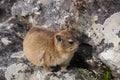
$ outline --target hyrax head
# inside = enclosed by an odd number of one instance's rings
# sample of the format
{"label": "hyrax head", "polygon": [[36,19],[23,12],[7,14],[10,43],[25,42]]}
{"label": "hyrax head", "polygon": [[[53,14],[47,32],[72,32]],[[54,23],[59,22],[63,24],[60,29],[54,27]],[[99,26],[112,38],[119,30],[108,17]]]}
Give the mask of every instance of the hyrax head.
{"label": "hyrax head", "polygon": [[56,34],[55,34],[54,38],[55,44],[55,48],[56,46],[57,51],[65,53],[73,53],[78,49],[79,43],[75,38],[70,32],[66,30],[63,30],[61,31]]}

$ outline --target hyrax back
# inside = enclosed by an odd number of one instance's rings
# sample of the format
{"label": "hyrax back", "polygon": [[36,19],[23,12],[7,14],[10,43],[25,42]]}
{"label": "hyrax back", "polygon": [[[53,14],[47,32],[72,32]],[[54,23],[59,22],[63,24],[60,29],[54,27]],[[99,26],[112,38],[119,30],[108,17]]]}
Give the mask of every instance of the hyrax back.
{"label": "hyrax back", "polygon": [[65,70],[70,61],[74,54],[74,53],[77,49],[79,44],[78,42],[72,35],[69,31],[65,30],[59,31],[60,32],[55,32],[51,30],[43,28],[37,27],[32,27],[28,32],[24,40],[23,45],[23,50],[25,54],[25,55],[29,61],[38,66],[42,66],[44,67],[46,71],[50,71],[50,68],[48,67],[52,66],[61,65],[63,71],[64,70]]}

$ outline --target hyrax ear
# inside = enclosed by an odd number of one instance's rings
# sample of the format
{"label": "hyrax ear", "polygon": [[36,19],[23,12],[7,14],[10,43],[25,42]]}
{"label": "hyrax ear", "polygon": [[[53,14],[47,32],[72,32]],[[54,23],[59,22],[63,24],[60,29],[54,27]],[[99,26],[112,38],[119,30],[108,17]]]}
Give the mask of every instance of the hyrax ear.
{"label": "hyrax ear", "polygon": [[56,35],[56,39],[59,41],[63,40],[62,39],[62,36],[60,35]]}

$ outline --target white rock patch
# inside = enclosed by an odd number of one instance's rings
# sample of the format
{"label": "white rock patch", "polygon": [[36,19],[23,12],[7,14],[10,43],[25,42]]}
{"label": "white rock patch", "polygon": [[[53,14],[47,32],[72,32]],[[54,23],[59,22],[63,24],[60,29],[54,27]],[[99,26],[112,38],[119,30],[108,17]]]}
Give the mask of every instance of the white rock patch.
{"label": "white rock patch", "polygon": [[7,80],[30,80],[28,79],[24,79],[26,78],[30,78],[25,76],[27,76],[25,72],[25,70],[29,67],[23,63],[18,63],[20,64],[15,63],[15,64],[10,65],[7,69],[5,73],[5,78],[6,76]]}
{"label": "white rock patch", "polygon": [[8,37],[3,37],[5,38],[1,38],[1,42],[5,45],[9,45],[7,44],[12,43],[9,39],[8,41]]}
{"label": "white rock patch", "polygon": [[111,66],[109,67],[113,70],[117,68],[120,69],[120,50],[118,51],[114,51],[113,49],[109,49],[109,50],[102,52],[99,56],[100,59],[109,66]]}

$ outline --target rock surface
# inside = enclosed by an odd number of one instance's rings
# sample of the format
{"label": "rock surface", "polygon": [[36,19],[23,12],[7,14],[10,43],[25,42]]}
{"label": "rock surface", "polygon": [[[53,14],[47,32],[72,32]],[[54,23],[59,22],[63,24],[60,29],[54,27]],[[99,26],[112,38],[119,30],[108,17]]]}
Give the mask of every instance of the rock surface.
{"label": "rock surface", "polygon": [[110,67],[110,69],[114,72],[116,73],[113,73],[115,77],[116,76],[120,75],[120,38],[118,34],[119,34],[120,28],[120,12],[119,12],[117,13],[116,13],[112,15],[107,19],[105,21],[103,25],[104,30],[101,30],[104,32],[102,32],[104,35],[104,39],[105,39],[104,43],[107,43],[109,46],[109,48],[105,50],[105,51],[99,54],[100,59],[109,67]]}
{"label": "rock surface", "polygon": [[114,72],[112,72],[115,77],[116,77],[120,76],[120,50],[109,49],[101,53],[100,54],[99,56],[102,61],[109,67],[110,67],[110,69]]}
{"label": "rock surface", "polygon": [[53,73],[49,75],[45,74],[43,71],[43,69],[36,70],[35,69],[33,73],[33,71],[29,66],[23,63],[15,64],[17,63],[10,65],[7,69],[5,73],[5,78],[6,76],[7,80],[12,80],[10,79],[15,80],[79,80],[77,79],[82,80],[87,80],[89,79],[94,80],[98,80],[91,75],[93,73],[89,73],[89,71],[81,69],[77,70],[73,70],[69,71],[66,73],[61,73],[60,71]]}

